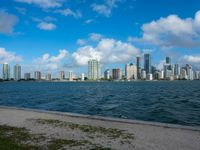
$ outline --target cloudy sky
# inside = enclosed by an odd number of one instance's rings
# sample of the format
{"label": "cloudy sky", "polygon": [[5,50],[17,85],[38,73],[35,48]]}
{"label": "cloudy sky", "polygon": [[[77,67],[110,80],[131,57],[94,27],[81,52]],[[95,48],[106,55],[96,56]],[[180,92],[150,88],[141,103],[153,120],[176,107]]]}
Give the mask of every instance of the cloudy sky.
{"label": "cloudy sky", "polygon": [[52,72],[55,74],[61,70],[67,71],[72,70],[78,73],[87,72],[87,61],[93,58],[101,60],[103,69],[115,67],[119,67],[123,68],[125,63],[135,62],[135,56],[142,55],[147,52],[152,53],[153,65],[161,67],[165,56],[171,56],[174,63],[178,62],[182,64],[188,63],[192,64],[195,68],[200,68],[200,0],[155,0],[151,1],[147,0],[0,0],[0,63],[9,63],[13,65],[17,63],[21,64],[23,68],[23,72],[31,72],[35,70],[39,70],[43,72]]}

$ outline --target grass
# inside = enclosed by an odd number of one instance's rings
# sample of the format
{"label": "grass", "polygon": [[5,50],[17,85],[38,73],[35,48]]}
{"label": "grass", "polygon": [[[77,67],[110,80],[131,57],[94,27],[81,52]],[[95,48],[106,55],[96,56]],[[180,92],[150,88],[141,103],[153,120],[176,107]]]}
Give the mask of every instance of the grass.
{"label": "grass", "polygon": [[4,125],[0,125],[0,149],[5,150],[28,150],[26,149],[34,150],[38,150],[39,148],[40,147],[30,144],[29,140],[30,142],[31,140],[31,136],[25,128],[9,127],[11,126]]}
{"label": "grass", "polygon": [[38,119],[35,121],[41,124],[49,124],[60,127],[64,127],[69,128],[73,130],[78,129],[83,132],[90,134],[100,133],[101,134],[105,135],[110,138],[114,139],[122,137],[120,138],[124,139],[134,139],[134,135],[132,134],[127,133],[123,130],[121,130],[113,128],[106,128],[98,126],[85,125],[77,124],[67,122],[59,121],[61,120],[45,119]]}
{"label": "grass", "polygon": [[[5,125],[0,125],[0,150],[44,150],[42,149],[54,150],[63,149],[65,146],[70,147],[78,147],[83,146],[83,148],[81,149],[85,148],[84,146],[88,146],[87,150],[89,149],[92,150],[112,150],[109,148],[105,148],[99,145],[96,145],[90,142],[91,141],[84,140],[64,139],[50,139],[50,140],[43,135],[39,134],[38,135],[34,134],[30,134],[29,131],[24,128],[12,127]],[[47,144],[48,145],[43,145],[44,143],[41,145],[40,145],[37,143],[41,141],[48,141]]]}

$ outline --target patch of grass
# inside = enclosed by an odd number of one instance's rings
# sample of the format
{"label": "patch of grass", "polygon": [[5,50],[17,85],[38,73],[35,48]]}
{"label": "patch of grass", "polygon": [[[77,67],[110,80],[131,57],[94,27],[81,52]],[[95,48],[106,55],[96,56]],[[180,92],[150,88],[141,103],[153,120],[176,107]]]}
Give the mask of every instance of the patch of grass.
{"label": "patch of grass", "polygon": [[31,136],[25,128],[9,127],[11,126],[4,125],[0,125],[0,149],[5,150],[26,150],[28,149],[33,150],[37,150],[40,148],[37,146],[35,146],[27,143],[30,143],[27,141],[31,140]]}
{"label": "patch of grass", "polygon": [[48,145],[48,149],[53,150],[55,150],[63,148],[65,146],[73,147],[76,146],[83,146],[87,144],[90,144],[90,142],[85,140],[80,141],[76,140],[59,139],[57,139],[50,141],[50,144]]}
{"label": "patch of grass", "polygon": [[60,127],[64,127],[69,128],[75,130],[73,129],[78,129],[82,131],[83,132],[91,134],[99,133],[105,135],[110,138],[117,139],[115,138],[120,138],[120,137],[124,139],[134,139],[134,135],[132,134],[127,133],[123,130],[121,130],[113,128],[106,128],[98,126],[85,125],[77,124],[67,122],[59,121],[61,120],[44,119],[39,119],[35,120],[39,123],[44,124],[49,124]]}

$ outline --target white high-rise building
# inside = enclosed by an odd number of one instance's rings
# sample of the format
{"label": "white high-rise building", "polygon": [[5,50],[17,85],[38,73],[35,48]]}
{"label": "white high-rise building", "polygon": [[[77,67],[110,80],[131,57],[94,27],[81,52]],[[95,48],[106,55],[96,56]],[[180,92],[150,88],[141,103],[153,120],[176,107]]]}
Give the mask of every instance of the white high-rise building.
{"label": "white high-rise building", "polygon": [[137,69],[136,65],[130,64],[126,64],[125,69],[125,75],[127,80],[137,80]]}
{"label": "white high-rise building", "polygon": [[81,75],[81,81],[84,81],[85,79],[85,74],[83,72]]}
{"label": "white high-rise building", "polygon": [[104,72],[104,78],[105,80],[109,80],[110,78],[110,70],[108,69],[107,68]]}
{"label": "white high-rise building", "polygon": [[93,60],[95,59],[88,61],[88,79],[91,80],[96,80],[100,79],[100,64],[98,60]]}
{"label": "white high-rise building", "polygon": [[3,80],[9,80],[10,78],[10,68],[8,64],[6,63],[4,63],[3,66],[3,71],[2,69],[3,76]]}
{"label": "white high-rise building", "polygon": [[187,73],[185,69],[183,67],[181,70],[181,79],[188,79]]}
{"label": "white high-rise building", "polygon": [[46,73],[45,79],[49,81],[52,79],[51,74],[49,72],[47,75]]}
{"label": "white high-rise building", "polygon": [[14,72],[13,70],[14,74],[14,80],[16,80],[16,81],[21,79],[21,66],[17,64],[14,66]]}
{"label": "white high-rise building", "polygon": [[151,81],[152,79],[153,81],[153,76],[150,72],[149,75],[148,73],[146,79]]}
{"label": "white high-rise building", "polygon": [[69,71],[69,81],[73,81],[73,72],[71,71]]}
{"label": "white high-rise building", "polygon": [[41,72],[39,71],[35,71],[34,74],[34,79],[37,80],[41,80]]}
{"label": "white high-rise building", "polygon": [[146,80],[146,71],[144,70],[142,70],[141,77],[142,80]]}
{"label": "white high-rise building", "polygon": [[65,73],[66,72],[62,71],[60,73],[60,80],[64,80],[65,78]]}

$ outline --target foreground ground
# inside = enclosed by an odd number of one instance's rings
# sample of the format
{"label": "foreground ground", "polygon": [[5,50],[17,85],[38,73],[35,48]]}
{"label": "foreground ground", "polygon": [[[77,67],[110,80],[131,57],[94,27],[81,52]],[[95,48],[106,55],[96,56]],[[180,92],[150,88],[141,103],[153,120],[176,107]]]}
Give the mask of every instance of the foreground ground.
{"label": "foreground ground", "polygon": [[156,124],[144,122],[100,118],[94,117],[71,114],[66,114],[54,112],[45,112],[30,110],[26,110],[11,108],[1,108],[0,109],[0,149],[8,150],[17,149],[49,149],[53,150],[62,149],[78,150],[76,149],[91,150],[166,150],[200,150],[200,129],[187,127],[162,124]]}

